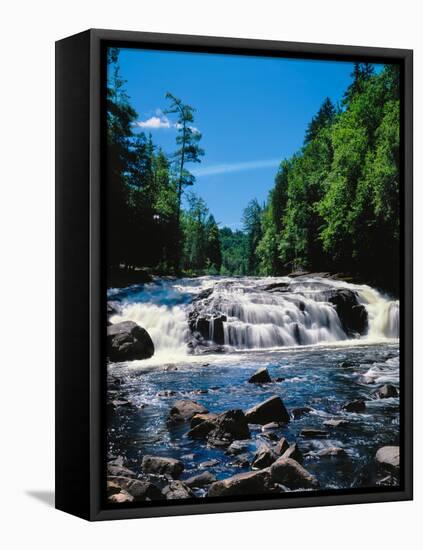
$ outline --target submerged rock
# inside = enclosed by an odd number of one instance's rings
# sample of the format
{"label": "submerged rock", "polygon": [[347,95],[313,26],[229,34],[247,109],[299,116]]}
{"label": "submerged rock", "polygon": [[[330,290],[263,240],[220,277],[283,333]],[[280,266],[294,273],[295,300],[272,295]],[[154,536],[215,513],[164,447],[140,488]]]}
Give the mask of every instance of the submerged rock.
{"label": "submerged rock", "polygon": [[321,450],[317,453],[319,457],[344,457],[348,456],[344,449],[340,447],[328,447]]}
{"label": "submerged rock", "polygon": [[329,436],[328,432],[323,430],[312,428],[303,428],[300,433],[300,436],[307,438],[325,438]]}
{"label": "submerged rock", "polygon": [[207,414],[209,411],[203,406],[196,402],[192,400],[177,400],[173,405],[170,411],[169,416],[169,420],[172,422],[181,422],[190,420],[194,415],[201,414]]}
{"label": "submerged rock", "polygon": [[323,422],[323,425],[329,427],[333,428],[337,428],[342,427],[348,425],[348,421],[344,419],[330,419],[328,420]]}
{"label": "submerged rock", "polygon": [[248,381],[249,383],[260,384],[269,383],[272,381],[268,371],[267,368],[264,367],[259,369],[250,377]]}
{"label": "submerged rock", "polygon": [[273,396],[263,402],[251,408],[245,413],[248,423],[255,424],[266,424],[273,421],[278,422],[286,423],[290,421],[290,417],[280,397],[276,396]]}
{"label": "submerged rock", "polygon": [[385,384],[379,388],[375,393],[374,395],[380,399],[395,397],[398,397],[399,393],[395,386],[391,384]]}
{"label": "submerged rock", "polygon": [[291,489],[300,489],[298,488],[306,489],[310,488],[315,489],[319,487],[318,480],[297,462],[293,458],[280,458],[270,466],[270,474],[272,482],[281,484]]}
{"label": "submerged rock", "polygon": [[398,472],[400,467],[400,446],[385,446],[380,448],[379,448],[375,456],[376,463],[389,471]]}
{"label": "submerged rock", "polygon": [[142,327],[131,321],[126,321],[119,323],[107,326],[107,333],[108,355],[109,359],[114,362],[121,361],[128,361],[146,359],[154,355],[154,345],[148,332]]}
{"label": "submerged rock", "polygon": [[215,482],[210,487],[207,496],[210,497],[222,497],[242,495],[249,495],[253,496],[258,494],[269,493],[272,488],[269,471],[267,469],[261,470],[238,474],[229,478]]}
{"label": "submerged rock", "polygon": [[162,475],[167,474],[174,478],[178,478],[184,469],[184,465],[183,462],[177,459],[164,457],[158,457],[146,455],[142,458],[141,467],[143,472],[158,475]]}
{"label": "submerged rock", "polygon": [[363,412],[366,410],[366,405],[365,401],[361,399],[357,399],[347,403],[343,405],[342,409],[348,412],[354,412],[358,413]]}

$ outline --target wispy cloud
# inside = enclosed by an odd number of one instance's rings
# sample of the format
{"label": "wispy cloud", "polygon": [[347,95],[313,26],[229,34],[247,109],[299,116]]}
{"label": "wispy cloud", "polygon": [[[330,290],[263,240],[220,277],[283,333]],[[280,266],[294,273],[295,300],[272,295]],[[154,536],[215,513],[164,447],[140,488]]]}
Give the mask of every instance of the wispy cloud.
{"label": "wispy cloud", "polygon": [[266,168],[277,167],[280,163],[280,159],[271,159],[269,160],[259,160],[242,162],[219,164],[200,167],[192,170],[192,173],[197,177],[222,174]]}

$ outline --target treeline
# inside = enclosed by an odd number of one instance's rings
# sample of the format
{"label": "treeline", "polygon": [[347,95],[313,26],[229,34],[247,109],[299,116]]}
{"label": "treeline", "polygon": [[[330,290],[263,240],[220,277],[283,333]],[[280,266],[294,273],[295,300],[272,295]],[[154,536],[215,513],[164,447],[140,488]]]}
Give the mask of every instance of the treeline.
{"label": "treeline", "polygon": [[183,208],[183,195],[187,188],[193,185],[195,178],[186,167],[190,164],[199,162],[204,152],[199,145],[201,134],[194,126],[194,109],[170,93],[166,94],[168,108],[165,113],[173,116],[176,133],[174,154],[168,156],[154,144],[151,136],[139,131],[135,132],[137,115],[125,90],[125,81],[121,78],[119,68],[119,49],[110,49],[108,54],[107,117],[107,240],[108,264],[111,269],[120,268],[130,270],[136,267],[149,268],[156,273],[180,273],[184,271],[188,274],[207,273],[220,274],[222,260],[218,226],[203,200],[192,193],[186,195],[187,208]]}
{"label": "treeline", "polygon": [[345,93],[342,104],[336,107],[327,98],[308,127],[302,149],[293,157],[282,162],[266,204],[261,207],[255,200],[249,204],[244,215],[244,227],[247,237],[247,260],[249,273],[259,275],[278,275],[300,270],[325,271],[349,273],[391,290],[398,289],[400,220],[399,176],[400,162],[400,130],[399,71],[396,65],[387,65],[377,75],[372,65],[356,63],[351,84]]}

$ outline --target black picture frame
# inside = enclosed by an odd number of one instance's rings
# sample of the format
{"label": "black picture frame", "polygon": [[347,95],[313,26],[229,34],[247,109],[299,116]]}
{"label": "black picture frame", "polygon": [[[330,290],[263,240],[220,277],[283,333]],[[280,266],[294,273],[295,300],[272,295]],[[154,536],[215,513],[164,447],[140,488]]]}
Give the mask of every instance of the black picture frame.
{"label": "black picture frame", "polygon": [[[101,520],[208,513],[410,500],[412,496],[413,447],[412,334],[412,190],[413,134],[412,126],[413,56],[412,50],[354,46],[332,45],[92,29],[56,42],[56,440],[56,508],[88,520]],[[401,213],[402,240],[401,247],[401,322],[400,343],[401,365],[401,485],[399,489],[385,488],[345,491],[291,494],[289,498],[254,498],[250,500],[229,500],[145,506],[111,507],[104,504],[104,438],[105,376],[104,340],[105,312],[104,221],[101,213],[104,200],[101,183],[103,172],[102,84],[104,77],[104,49],[106,45],[170,50],[297,58],[399,63],[401,67],[401,186],[402,190]]]}

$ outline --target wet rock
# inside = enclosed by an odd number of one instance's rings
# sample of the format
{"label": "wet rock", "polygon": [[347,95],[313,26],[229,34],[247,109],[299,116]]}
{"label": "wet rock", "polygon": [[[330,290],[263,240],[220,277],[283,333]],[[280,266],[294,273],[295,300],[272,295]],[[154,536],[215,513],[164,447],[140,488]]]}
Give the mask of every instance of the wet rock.
{"label": "wet rock", "polygon": [[116,494],[120,492],[121,490],[121,488],[119,484],[115,483],[112,479],[108,479],[107,482],[107,493],[108,497],[114,494]]}
{"label": "wet rock", "polygon": [[205,421],[212,421],[216,419],[217,418],[217,414],[211,413],[196,413],[191,419],[191,428],[193,428],[197,425]]}
{"label": "wet rock", "polygon": [[248,445],[249,444],[244,441],[240,441],[236,440],[237,441],[233,441],[227,449],[226,452],[227,455],[231,455],[233,456],[238,455],[242,453],[248,449]]}
{"label": "wet rock", "polygon": [[378,449],[375,458],[377,464],[387,470],[394,472],[398,472],[400,467],[400,446],[385,446]]}
{"label": "wet rock", "polygon": [[282,437],[277,444],[274,449],[275,453],[280,456],[284,454],[288,449],[289,448],[289,444],[286,438]]}
{"label": "wet rock", "polygon": [[133,496],[128,493],[127,491],[122,490],[118,493],[115,493],[108,496],[108,501],[112,503],[120,504],[125,503],[130,503],[134,501],[135,500]]}
{"label": "wet rock", "polygon": [[303,455],[301,451],[296,443],[292,443],[288,448],[282,455],[282,458],[287,459],[292,459],[298,462],[298,463],[302,463],[303,461]]}
{"label": "wet rock", "polygon": [[366,308],[358,302],[358,293],[349,289],[338,288],[326,291],[327,297],[327,301],[331,303],[335,306],[337,313],[346,334],[350,336],[354,336],[357,334],[364,334],[368,328],[368,317]]}
{"label": "wet rock", "polygon": [[248,382],[250,383],[259,384],[263,384],[268,383],[272,381],[268,371],[267,368],[264,367],[259,369],[249,378]]}
{"label": "wet rock", "polygon": [[205,407],[194,401],[190,400],[179,400],[174,403],[170,411],[169,416],[169,421],[174,422],[181,422],[190,420],[194,415],[201,414],[207,414],[209,411]]}
{"label": "wet rock", "polygon": [[357,413],[364,412],[366,409],[366,405],[364,400],[358,399],[356,400],[350,401],[343,405],[342,409],[348,412],[353,412]]}
{"label": "wet rock", "polygon": [[210,468],[214,467],[220,464],[220,461],[216,459],[210,459],[199,464],[199,467],[203,469]]}
{"label": "wet rock", "polygon": [[126,477],[119,476],[117,477],[108,477],[108,485],[109,487],[109,482],[132,495],[136,501],[141,501],[159,499],[161,498],[161,493],[160,489],[150,482],[145,480],[138,480]]}
{"label": "wet rock", "polygon": [[184,482],[178,481],[173,481],[162,490],[163,495],[165,496],[167,500],[182,499],[192,498],[196,496],[194,494],[191,490]]}
{"label": "wet rock", "polygon": [[274,379],[274,382],[279,382],[277,383],[285,381],[285,378],[283,377],[278,377]]}
{"label": "wet rock", "polygon": [[159,397],[169,397],[177,395],[175,394],[177,393],[173,390],[162,390],[164,391],[159,391],[156,395]]}
{"label": "wet rock", "polygon": [[305,438],[325,438],[329,436],[328,432],[323,430],[312,428],[303,428],[300,433],[300,437],[301,436]]}
{"label": "wet rock", "polygon": [[391,384],[385,384],[379,388],[374,394],[377,398],[381,399],[394,397],[398,397],[399,393],[395,386]]}
{"label": "wet rock", "polygon": [[208,441],[211,445],[218,446],[228,446],[235,440],[250,439],[250,432],[246,417],[241,409],[236,409],[234,410],[230,410],[218,415],[216,419],[212,421],[214,427],[208,436]]}
{"label": "wet rock", "polygon": [[250,456],[247,454],[241,454],[237,456],[236,456],[231,464],[234,466],[241,468],[246,468],[250,466]]}
{"label": "wet rock", "polygon": [[289,414],[279,396],[273,396],[265,401],[249,409],[245,415],[249,424],[266,424],[273,421],[278,422],[286,423],[290,421]]}
{"label": "wet rock", "polygon": [[224,497],[242,495],[251,495],[251,496],[270,492],[272,487],[269,470],[261,470],[238,474],[229,478],[215,482],[210,487],[207,496],[210,497]]}
{"label": "wet rock", "polygon": [[342,362],[337,365],[342,368],[350,368],[354,366],[354,363],[351,361],[347,360]]}
{"label": "wet rock", "polygon": [[131,321],[125,321],[123,322],[114,324],[107,327],[107,336],[108,356],[111,361],[128,361],[146,359],[154,355],[154,345],[148,332],[142,327]]}
{"label": "wet rock", "polygon": [[107,404],[107,411],[112,413],[120,410],[122,411],[126,409],[136,408],[135,407],[131,401],[124,399],[116,399],[109,401]]}
{"label": "wet rock", "polygon": [[195,487],[196,488],[207,486],[216,481],[216,477],[211,473],[207,471],[198,474],[193,476],[185,480],[184,481],[185,485],[191,488]]}
{"label": "wet rock", "polygon": [[179,460],[172,458],[162,457],[158,457],[146,455],[142,458],[141,467],[143,472],[158,475],[163,475],[167,474],[174,478],[178,478],[184,469],[184,464]]}
{"label": "wet rock", "polygon": [[328,447],[321,450],[317,453],[319,457],[346,457],[348,456],[344,449],[339,447]]}
{"label": "wet rock", "polygon": [[285,458],[281,457],[270,466],[270,471],[271,481],[275,483],[279,483],[291,489],[309,489],[307,488],[315,489],[319,487],[318,480],[296,461],[290,458]]}
{"label": "wet rock", "polygon": [[311,412],[313,410],[309,407],[299,407],[291,410],[291,414],[293,418],[294,419],[298,419]]}
{"label": "wet rock", "polygon": [[116,476],[131,477],[135,477],[136,473],[122,465],[111,463],[110,462],[107,466],[107,472],[109,476]]}
{"label": "wet rock", "polygon": [[262,469],[267,467],[277,460],[278,454],[266,445],[261,445],[254,457],[251,465],[253,469]]}
{"label": "wet rock", "polygon": [[323,422],[323,425],[328,427],[335,428],[339,428],[348,425],[348,421],[343,419],[330,419],[328,420]]}
{"label": "wet rock", "polygon": [[187,436],[192,439],[204,439],[208,436],[211,431],[215,429],[215,425],[213,421],[209,420],[205,420],[205,421],[198,423],[192,428],[188,431]]}
{"label": "wet rock", "polygon": [[264,432],[276,430],[280,428],[281,426],[279,423],[275,422],[271,422],[262,426],[261,430]]}

